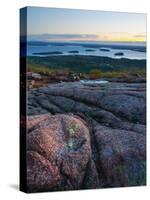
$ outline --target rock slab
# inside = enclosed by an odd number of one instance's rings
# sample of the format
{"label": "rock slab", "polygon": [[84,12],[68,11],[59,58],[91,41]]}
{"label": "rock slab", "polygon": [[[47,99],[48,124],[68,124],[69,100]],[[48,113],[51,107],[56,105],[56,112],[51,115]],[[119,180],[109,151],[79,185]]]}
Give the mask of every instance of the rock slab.
{"label": "rock slab", "polygon": [[67,83],[51,84],[47,87],[42,87],[28,91],[28,134],[27,139],[28,147],[27,155],[28,161],[28,187],[29,191],[51,191],[80,189],[97,188],[118,187],[144,185],[146,184],[146,85],[143,83],[113,83],[101,84],[73,82],[74,83]]}

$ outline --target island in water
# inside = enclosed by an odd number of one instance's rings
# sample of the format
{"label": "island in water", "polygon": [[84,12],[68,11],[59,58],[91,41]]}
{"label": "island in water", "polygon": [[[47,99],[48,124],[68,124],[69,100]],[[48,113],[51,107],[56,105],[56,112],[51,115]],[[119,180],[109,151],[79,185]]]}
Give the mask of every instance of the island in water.
{"label": "island in water", "polygon": [[110,50],[111,49],[101,48],[100,51],[109,52]]}
{"label": "island in water", "polygon": [[68,53],[79,53],[79,51],[75,50],[73,51],[68,51]]}
{"label": "island in water", "polygon": [[58,54],[62,54],[62,52],[58,51],[52,51],[50,52],[41,52],[33,53],[33,55],[47,55]]}
{"label": "island in water", "polygon": [[119,52],[114,54],[116,56],[123,56],[125,54],[123,52]]}

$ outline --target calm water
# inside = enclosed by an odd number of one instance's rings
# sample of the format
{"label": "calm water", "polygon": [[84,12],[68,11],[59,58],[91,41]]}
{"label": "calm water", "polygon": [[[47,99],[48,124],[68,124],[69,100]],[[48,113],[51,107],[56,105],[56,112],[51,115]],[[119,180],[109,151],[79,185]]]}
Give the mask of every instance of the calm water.
{"label": "calm water", "polygon": [[86,84],[105,84],[109,82],[110,81],[102,80],[80,80],[81,83]]}
{"label": "calm water", "polygon": [[[140,52],[132,50],[120,49],[116,49],[108,48],[104,47],[104,49],[110,50],[108,51],[101,51],[100,48],[90,48],[78,45],[71,45],[57,46],[53,45],[41,46],[34,46],[28,45],[27,50],[27,55],[30,56],[47,56],[49,55],[35,55],[32,53],[50,52],[58,51],[63,53],[59,55],[85,55],[100,56],[104,56],[114,58],[120,58],[137,59],[146,59],[146,53],[144,52]],[[121,56],[115,56],[115,53],[118,53],[121,52],[125,55]],[[69,53],[69,51],[78,51],[78,53]],[[51,54],[51,55],[48,56],[57,55],[58,54]],[[87,49],[89,50],[89,49],[93,51],[86,51]]]}

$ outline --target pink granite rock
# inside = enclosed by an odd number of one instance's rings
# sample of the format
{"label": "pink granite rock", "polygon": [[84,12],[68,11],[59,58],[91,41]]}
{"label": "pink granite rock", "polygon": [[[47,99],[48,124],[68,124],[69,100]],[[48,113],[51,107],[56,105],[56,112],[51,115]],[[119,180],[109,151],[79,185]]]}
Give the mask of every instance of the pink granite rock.
{"label": "pink granite rock", "polygon": [[[29,192],[38,191],[70,190],[72,189],[89,188],[93,188],[98,187],[99,182],[97,172],[95,167],[94,174],[91,168],[94,164],[91,158],[91,149],[89,131],[88,129],[80,118],[75,116],[61,114],[63,115],[56,115],[52,116],[48,115],[44,115],[28,117],[28,121],[27,150],[27,186]],[[89,179],[85,179],[85,175],[87,170],[89,170]]]}

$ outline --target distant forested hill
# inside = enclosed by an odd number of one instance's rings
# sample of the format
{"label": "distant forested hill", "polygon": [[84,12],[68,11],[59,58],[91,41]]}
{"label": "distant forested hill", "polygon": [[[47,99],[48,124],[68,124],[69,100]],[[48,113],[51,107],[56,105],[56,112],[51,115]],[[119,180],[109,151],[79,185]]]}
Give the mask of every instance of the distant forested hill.
{"label": "distant forested hill", "polygon": [[115,59],[107,57],[92,56],[74,55],[68,55],[64,56],[58,55],[60,56],[49,56],[45,57],[31,56],[27,57],[27,64],[35,67],[38,66],[42,67],[47,67],[51,69],[67,69],[74,72],[88,73],[92,70],[110,71],[118,71],[137,70],[141,70],[145,71],[146,69],[146,60],[134,60],[123,58],[119,59]]}

